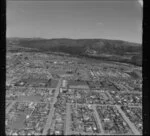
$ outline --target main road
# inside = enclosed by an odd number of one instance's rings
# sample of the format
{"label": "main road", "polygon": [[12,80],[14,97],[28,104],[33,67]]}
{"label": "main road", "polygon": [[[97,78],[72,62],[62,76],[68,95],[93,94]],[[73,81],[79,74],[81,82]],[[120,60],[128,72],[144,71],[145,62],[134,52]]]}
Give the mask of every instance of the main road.
{"label": "main road", "polygon": [[50,127],[54,113],[55,110],[54,105],[55,104],[57,100],[57,96],[58,96],[62,81],[62,78],[60,78],[56,88],[55,89],[55,94],[52,104],[51,102],[51,107],[50,112],[48,116],[48,117],[45,127],[43,131],[43,135],[46,135],[48,130]]}

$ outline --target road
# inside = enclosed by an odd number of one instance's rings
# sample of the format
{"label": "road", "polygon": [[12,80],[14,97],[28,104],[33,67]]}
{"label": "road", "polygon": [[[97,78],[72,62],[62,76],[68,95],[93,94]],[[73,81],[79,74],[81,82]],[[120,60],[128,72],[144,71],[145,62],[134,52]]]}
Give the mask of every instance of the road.
{"label": "road", "polygon": [[96,105],[93,105],[93,109],[97,120],[98,126],[100,127],[100,131],[102,131],[98,134],[102,134],[100,135],[104,134],[104,131],[102,126],[101,119],[100,119],[96,109]]}
{"label": "road", "polygon": [[51,124],[54,113],[55,110],[54,105],[56,103],[58,94],[59,94],[59,90],[61,85],[62,79],[60,78],[56,88],[55,89],[55,94],[52,104],[51,102],[51,107],[50,112],[48,116],[48,117],[45,127],[43,131],[43,135],[46,135],[47,134],[47,130],[50,128],[50,124]]}
{"label": "road", "polygon": [[133,123],[129,120],[125,114],[121,109],[119,105],[116,106],[116,107],[124,119],[132,130],[135,135],[140,135],[139,131],[138,131]]}

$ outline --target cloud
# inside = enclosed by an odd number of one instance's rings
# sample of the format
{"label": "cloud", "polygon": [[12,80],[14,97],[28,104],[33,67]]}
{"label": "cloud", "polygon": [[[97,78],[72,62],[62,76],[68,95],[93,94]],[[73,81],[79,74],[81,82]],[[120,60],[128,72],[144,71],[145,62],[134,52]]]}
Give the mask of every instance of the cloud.
{"label": "cloud", "polygon": [[142,8],[143,6],[143,0],[138,0],[138,4],[139,3]]}

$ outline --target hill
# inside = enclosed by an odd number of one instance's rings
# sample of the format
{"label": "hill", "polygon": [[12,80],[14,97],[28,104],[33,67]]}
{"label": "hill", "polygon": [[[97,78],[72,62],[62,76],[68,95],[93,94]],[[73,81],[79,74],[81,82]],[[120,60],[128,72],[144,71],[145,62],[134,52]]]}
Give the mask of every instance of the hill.
{"label": "hill", "polygon": [[96,39],[64,39],[66,38],[58,39],[52,39],[32,38],[8,38],[7,41],[7,45],[10,46],[11,44],[11,48],[14,46],[33,49],[33,50],[37,50],[47,52],[49,51],[54,52],[61,52],[66,53],[72,55],[88,57],[91,57],[97,59],[101,59],[115,61],[123,62],[127,63],[131,63],[137,65],[142,65],[142,45],[137,43],[133,43],[119,40]]}

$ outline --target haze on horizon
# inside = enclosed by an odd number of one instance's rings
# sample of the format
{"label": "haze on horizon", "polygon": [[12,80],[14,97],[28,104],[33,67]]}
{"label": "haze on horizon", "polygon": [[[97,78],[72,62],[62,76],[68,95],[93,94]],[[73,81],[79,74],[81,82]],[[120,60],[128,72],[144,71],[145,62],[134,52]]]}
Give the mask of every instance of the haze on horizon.
{"label": "haze on horizon", "polygon": [[50,1],[46,0],[40,1],[32,0],[7,0],[6,18],[7,20],[7,30],[6,28],[7,37],[21,37],[30,38],[34,37],[49,38],[49,39],[54,38],[69,38],[76,39],[99,38],[119,40],[123,40],[131,42],[142,43],[142,7],[140,4],[139,0],[127,0],[129,1],[121,0],[101,0],[97,1],[93,0],[89,1]]}

